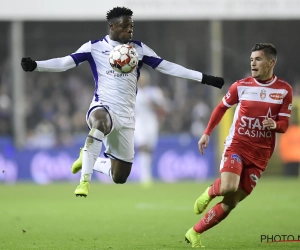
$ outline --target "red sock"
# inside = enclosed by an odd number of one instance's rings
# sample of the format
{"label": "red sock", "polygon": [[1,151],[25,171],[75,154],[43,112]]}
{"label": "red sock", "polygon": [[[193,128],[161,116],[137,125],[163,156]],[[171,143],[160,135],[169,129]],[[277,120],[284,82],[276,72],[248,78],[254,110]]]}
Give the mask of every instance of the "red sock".
{"label": "red sock", "polygon": [[207,230],[211,228],[219,223],[228,216],[229,213],[225,212],[222,207],[221,204],[222,203],[218,203],[204,215],[204,217],[194,226],[194,230],[199,233],[202,233]]}
{"label": "red sock", "polygon": [[210,189],[209,188],[208,194],[211,198],[215,198],[217,196],[221,196],[220,190],[221,180],[220,178],[217,178],[214,182]]}

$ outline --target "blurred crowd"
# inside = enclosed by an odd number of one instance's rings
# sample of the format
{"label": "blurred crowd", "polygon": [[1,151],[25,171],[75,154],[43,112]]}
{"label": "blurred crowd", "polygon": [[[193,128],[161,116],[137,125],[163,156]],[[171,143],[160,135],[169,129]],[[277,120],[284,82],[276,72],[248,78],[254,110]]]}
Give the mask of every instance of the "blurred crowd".
{"label": "blurred crowd", "polygon": [[[160,126],[160,134],[170,134],[187,133],[199,138],[206,126],[213,108],[234,81],[249,75],[249,55],[251,47],[258,41],[272,41],[278,48],[280,56],[274,71],[294,86],[294,94],[300,96],[299,70],[292,65],[297,65],[297,54],[295,49],[286,50],[286,42],[282,37],[289,37],[289,48],[298,48],[300,37],[295,33],[288,30],[297,30],[300,21],[271,21],[226,21],[222,22],[223,36],[223,59],[222,66],[226,84],[221,91],[206,85],[165,75],[149,69],[151,76],[151,84],[159,86],[164,94],[166,112],[158,114]],[[24,102],[26,122],[26,147],[42,147],[46,148],[62,145],[68,145],[78,142],[83,142],[88,132],[85,116],[93,96],[94,88],[94,81],[88,63],[74,69],[59,73],[24,73]],[[208,21],[189,20],[191,21],[139,21],[135,27],[135,39],[146,42],[157,54],[167,60],[178,63],[188,68],[202,71],[211,75],[211,51],[210,26]],[[24,22],[24,56],[30,56],[34,59],[41,60],[68,55],[78,49],[80,45],[89,40],[100,39],[107,34],[107,22],[101,21],[43,22]],[[16,65],[11,69],[9,60],[11,47],[9,22],[0,22],[0,32],[4,39],[0,39],[0,136],[13,136],[13,125],[12,70],[22,71],[20,65]],[[278,30],[278,34],[274,37],[273,30]],[[254,30],[256,37],[252,36]]]}
{"label": "blurred crowd", "polygon": [[[48,148],[63,145],[70,145],[79,140],[83,141],[88,132],[88,128],[86,124],[85,116],[93,96],[94,88],[94,83],[88,65],[79,70],[81,67],[62,73],[36,73],[24,74],[25,80],[25,104],[26,130],[26,146],[29,148]],[[206,126],[212,111],[213,107],[210,96],[212,88],[205,85],[195,83],[173,77],[165,77],[159,78],[156,74],[161,74],[149,69],[150,76],[152,74],[152,84],[160,87],[164,95],[166,112],[158,115],[160,126],[160,134],[169,134],[188,133],[197,137],[201,136]],[[12,115],[12,86],[8,60],[0,62],[0,136],[13,136]],[[300,96],[300,85],[295,82],[293,86],[294,88],[294,95]],[[229,86],[220,91],[220,99]]]}
{"label": "blurred crowd", "polygon": [[[31,148],[50,148],[56,146],[67,145],[71,145],[78,140],[83,141],[88,132],[85,116],[93,96],[94,90],[94,83],[87,63],[87,67],[80,70],[78,68],[61,73],[45,73],[37,72],[24,74],[25,93],[25,97],[26,139],[26,147]],[[158,82],[154,75],[152,84],[161,88],[165,97],[166,112],[157,115],[159,120],[161,134],[190,133],[198,137],[204,130],[211,113],[210,103],[208,96],[211,87],[193,82],[182,82],[174,77],[165,77],[163,82]],[[12,115],[12,87],[8,61],[0,62],[0,136],[13,136]],[[151,68],[150,74],[154,71]]]}
{"label": "blurred crowd", "polygon": [[[85,116],[93,96],[94,90],[94,84],[88,64],[86,66],[78,68],[61,73],[45,73],[37,72],[24,74],[25,92],[25,101],[26,135],[26,147],[31,148],[49,148],[57,146],[64,146],[71,145],[77,142],[82,143],[88,133],[88,129]],[[157,113],[160,125],[160,135],[172,134],[187,133],[199,138],[202,134],[210,117],[213,108],[213,104],[211,98],[213,89],[209,86],[183,80],[173,77],[168,77],[151,69],[149,71],[151,77],[151,84],[158,86],[162,90],[165,100],[164,113]],[[0,62],[0,136],[13,136],[13,124],[12,107],[14,102],[12,99],[12,86],[8,60]],[[290,84],[293,84],[295,96],[300,96],[300,85],[296,81]],[[220,99],[228,88],[227,85],[221,91],[217,90],[219,94]]]}

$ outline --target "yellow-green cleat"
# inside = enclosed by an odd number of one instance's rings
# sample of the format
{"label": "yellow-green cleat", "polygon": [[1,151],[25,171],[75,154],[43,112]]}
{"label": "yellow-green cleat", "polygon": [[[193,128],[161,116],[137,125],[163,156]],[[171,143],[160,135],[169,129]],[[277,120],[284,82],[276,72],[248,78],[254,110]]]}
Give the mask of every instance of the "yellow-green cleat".
{"label": "yellow-green cleat", "polygon": [[73,163],[71,170],[73,174],[75,174],[81,170],[82,166],[82,156],[83,148],[81,148],[80,151],[78,159]]}
{"label": "yellow-green cleat", "polygon": [[82,181],[81,181],[79,185],[76,189],[75,192],[74,192],[77,197],[79,196],[84,197],[86,198],[89,192],[90,186],[90,182],[89,182],[85,180],[84,180]]}
{"label": "yellow-green cleat", "polygon": [[209,186],[204,192],[196,201],[194,205],[194,211],[196,214],[200,214],[205,210],[212,199],[208,194],[208,190],[211,188]]}
{"label": "yellow-green cleat", "polygon": [[200,248],[204,247],[201,243],[201,234],[196,232],[197,231],[194,231],[193,227],[189,229],[185,235],[185,241],[193,246],[191,247],[194,248]]}

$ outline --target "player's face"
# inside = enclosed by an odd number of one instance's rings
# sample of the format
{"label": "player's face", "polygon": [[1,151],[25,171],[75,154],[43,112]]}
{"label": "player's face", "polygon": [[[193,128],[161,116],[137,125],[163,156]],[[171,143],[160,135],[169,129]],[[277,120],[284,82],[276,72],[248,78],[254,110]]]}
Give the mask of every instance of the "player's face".
{"label": "player's face", "polygon": [[118,18],[117,17],[116,21],[111,24],[110,27],[111,32],[110,33],[110,38],[115,41],[126,44],[127,43],[132,39],[133,35],[133,21],[131,17],[129,16],[122,16]]}
{"label": "player's face", "polygon": [[251,67],[252,77],[253,77],[259,80],[266,80],[271,78],[273,74],[273,69],[275,62],[275,60],[269,58],[265,55],[264,51],[260,50],[262,51],[253,51],[251,54],[250,60],[251,62]]}

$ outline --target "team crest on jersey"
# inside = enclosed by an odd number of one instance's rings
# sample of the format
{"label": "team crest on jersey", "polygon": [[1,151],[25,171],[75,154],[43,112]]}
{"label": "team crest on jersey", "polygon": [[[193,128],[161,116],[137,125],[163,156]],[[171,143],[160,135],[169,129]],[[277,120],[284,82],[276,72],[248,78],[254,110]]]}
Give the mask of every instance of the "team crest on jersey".
{"label": "team crest on jersey", "polygon": [[275,100],[279,100],[283,99],[283,94],[279,93],[273,93],[269,94],[269,96],[270,98]]}
{"label": "team crest on jersey", "polygon": [[266,90],[262,89],[260,93],[260,97],[263,101],[266,97]]}

